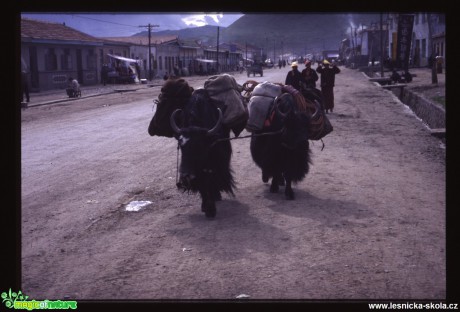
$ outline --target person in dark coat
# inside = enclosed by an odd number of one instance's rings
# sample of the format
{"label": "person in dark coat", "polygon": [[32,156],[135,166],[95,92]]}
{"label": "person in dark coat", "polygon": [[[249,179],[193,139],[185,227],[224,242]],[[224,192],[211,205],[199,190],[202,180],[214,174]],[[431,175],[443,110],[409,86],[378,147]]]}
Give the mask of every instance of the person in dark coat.
{"label": "person in dark coat", "polygon": [[319,78],[317,72],[311,68],[311,61],[307,59],[305,62],[305,68],[301,73],[303,79],[305,83],[305,87],[309,89],[314,88],[316,88],[316,82]]}
{"label": "person in dark coat", "polygon": [[303,80],[302,76],[298,69],[298,63],[294,61],[291,65],[292,70],[288,72],[287,77],[286,75],[285,85],[290,85],[296,89],[300,91]]}
{"label": "person in dark coat", "polygon": [[406,71],[405,69],[404,75],[405,76],[403,76],[406,83],[408,83],[412,81],[412,76],[407,69]]}
{"label": "person in dark coat", "polygon": [[393,69],[392,72],[392,76],[391,74],[390,78],[393,83],[399,83],[401,82],[401,78],[400,74],[395,70],[397,69]]}
{"label": "person in dark coat", "polygon": [[321,92],[323,97],[323,105],[327,114],[329,112],[333,112],[334,106],[334,95],[333,90],[335,83],[335,75],[340,73],[340,69],[333,63],[332,67],[330,62],[325,59],[321,65],[321,62],[316,70],[321,76],[320,81],[321,88]]}

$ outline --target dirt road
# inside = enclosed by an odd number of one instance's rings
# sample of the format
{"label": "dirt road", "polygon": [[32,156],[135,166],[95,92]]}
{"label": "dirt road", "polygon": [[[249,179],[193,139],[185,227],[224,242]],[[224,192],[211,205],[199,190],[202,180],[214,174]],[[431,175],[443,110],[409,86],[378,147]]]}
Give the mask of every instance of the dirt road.
{"label": "dirt road", "polygon": [[[285,201],[282,189],[279,194],[269,194],[269,185],[261,182],[261,173],[251,159],[248,140],[234,140],[232,164],[238,186],[234,198],[225,196],[217,207],[217,216],[212,222],[203,216],[198,195],[183,194],[176,189],[176,140],[147,135],[148,124],[153,114],[152,101],[158,94],[160,88],[149,88],[132,92],[118,93],[56,105],[35,107],[22,111],[22,292],[35,300],[72,298],[76,300],[131,299],[234,299],[243,294],[252,299],[444,299],[446,295],[446,217],[445,148],[429,131],[419,119],[391,93],[375,86],[360,72],[342,67],[342,72],[336,78],[336,109],[329,116],[335,131],[325,138],[325,148],[321,152],[321,142],[312,142],[313,164],[306,179],[294,187],[296,201]],[[255,77],[259,81],[284,82],[287,68],[264,70],[264,77]],[[126,211],[126,205],[133,201],[152,201],[150,205],[137,212]],[[190,82],[193,87],[203,86],[203,78],[192,78]],[[235,76],[241,84],[248,79],[243,73]]]}

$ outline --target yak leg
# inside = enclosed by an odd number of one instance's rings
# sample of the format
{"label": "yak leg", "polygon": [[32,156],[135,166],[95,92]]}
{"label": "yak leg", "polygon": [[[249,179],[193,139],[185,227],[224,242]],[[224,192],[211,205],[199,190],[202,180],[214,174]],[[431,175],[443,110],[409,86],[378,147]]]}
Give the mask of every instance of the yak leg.
{"label": "yak leg", "polygon": [[290,200],[294,200],[294,193],[292,189],[292,182],[290,177],[285,177],[284,176],[286,184],[285,189],[285,195],[286,199]]}
{"label": "yak leg", "polygon": [[213,200],[208,200],[206,205],[205,212],[205,216],[208,218],[214,218],[216,215],[216,208],[215,201]]}
{"label": "yak leg", "polygon": [[279,190],[279,179],[280,175],[279,174],[275,174],[272,179],[271,185],[270,188],[270,193],[277,193]]}
{"label": "yak leg", "polygon": [[269,176],[262,168],[262,179],[263,183],[267,183],[269,180]]}
{"label": "yak leg", "polygon": [[216,206],[215,201],[218,194],[220,197],[220,192],[212,187],[212,185],[208,184],[207,183],[207,187],[205,187],[199,190],[201,197],[202,201],[201,210],[205,213],[206,217],[210,218],[214,218],[216,215]]}
{"label": "yak leg", "polygon": [[213,199],[216,201],[220,201],[222,200],[222,196],[220,191],[216,190],[213,195]]}
{"label": "yak leg", "polygon": [[279,186],[284,186],[285,184],[285,179],[283,174],[280,174],[278,178],[278,182]]}
{"label": "yak leg", "polygon": [[214,218],[216,215],[216,209],[215,200],[208,196],[203,196],[203,193],[202,195],[202,203],[201,208],[202,212],[204,212],[206,217],[210,218]]}

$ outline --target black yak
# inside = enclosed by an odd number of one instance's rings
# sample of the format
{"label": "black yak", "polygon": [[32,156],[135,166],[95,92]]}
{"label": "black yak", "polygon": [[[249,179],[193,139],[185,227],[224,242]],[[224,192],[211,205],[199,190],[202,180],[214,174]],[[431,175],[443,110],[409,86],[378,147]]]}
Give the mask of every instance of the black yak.
{"label": "black yak", "polygon": [[248,114],[236,82],[233,76],[224,74],[208,78],[203,88],[195,90],[183,79],[168,79],[161,89],[161,93],[155,102],[157,106],[156,111],[149,124],[148,133],[153,136],[173,137],[177,139],[181,154],[181,162],[178,171],[177,187],[181,190],[200,194],[202,201],[201,208],[207,217],[212,218],[216,216],[216,201],[221,199],[222,191],[234,196],[233,191],[235,184],[230,164],[232,152],[230,141],[230,131],[233,131],[236,137],[244,129]]}
{"label": "black yak", "polygon": [[299,111],[294,98],[290,93],[283,93],[274,100],[274,101],[266,123],[262,130],[254,131],[251,137],[250,149],[253,160],[262,170],[262,179],[265,184],[272,177],[270,192],[274,193],[279,192],[279,185],[285,185],[285,197],[290,200],[294,199],[294,193],[292,189],[292,182],[296,183],[304,179],[309,170],[309,166],[311,161],[308,134],[310,116],[303,112]]}
{"label": "black yak", "polygon": [[177,187],[185,191],[199,192],[202,200],[201,209],[209,219],[216,216],[216,201],[221,199],[221,191],[233,195],[233,189],[235,185],[230,164],[232,149],[229,139],[231,130],[222,124],[222,111],[210,98],[206,89],[197,89],[192,94],[183,109],[177,109],[171,114],[170,124],[175,133],[175,137],[178,141],[181,152],[181,161],[179,171],[180,175]]}

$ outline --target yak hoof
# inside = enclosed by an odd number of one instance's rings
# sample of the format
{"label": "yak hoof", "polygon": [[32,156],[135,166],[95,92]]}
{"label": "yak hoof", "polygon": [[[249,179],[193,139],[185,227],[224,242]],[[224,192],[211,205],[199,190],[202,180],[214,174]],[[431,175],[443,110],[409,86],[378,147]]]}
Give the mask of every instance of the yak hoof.
{"label": "yak hoof", "polygon": [[215,206],[213,207],[211,209],[211,207],[206,210],[205,212],[205,216],[208,218],[214,218],[216,215],[216,210]]}
{"label": "yak hoof", "polygon": [[292,189],[285,189],[285,196],[287,200],[294,200],[295,198],[294,193]]}
{"label": "yak hoof", "polygon": [[204,203],[202,205],[202,210],[207,218],[214,218],[216,215],[216,209],[215,202],[214,202],[208,201],[210,202]]}
{"label": "yak hoof", "polygon": [[279,186],[276,182],[272,181],[272,183],[270,187],[270,193],[277,193],[279,190]]}

